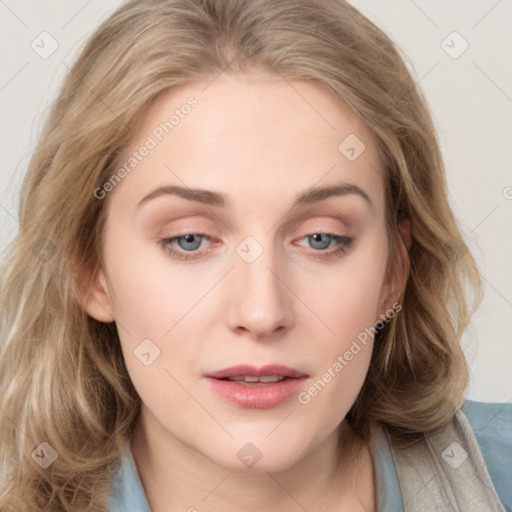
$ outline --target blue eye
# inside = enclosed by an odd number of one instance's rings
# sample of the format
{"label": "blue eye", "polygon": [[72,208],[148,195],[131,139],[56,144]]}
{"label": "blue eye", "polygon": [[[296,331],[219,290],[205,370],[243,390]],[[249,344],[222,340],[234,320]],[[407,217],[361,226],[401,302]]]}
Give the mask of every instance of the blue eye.
{"label": "blue eye", "polygon": [[[308,239],[312,248],[316,249],[315,253],[321,253],[325,252],[325,254],[318,254],[318,257],[330,259],[347,252],[353,242],[353,238],[327,233],[316,233],[303,237],[303,239]],[[325,251],[330,245],[332,241],[336,242],[339,246],[330,251]]]}
{"label": "blue eye", "polygon": [[330,235],[321,233],[318,234],[308,235],[308,239],[313,240],[313,248],[324,250],[325,249],[329,246],[332,239],[333,239]]}
{"label": "blue eye", "polygon": [[[198,248],[201,244],[202,239],[201,235],[193,234],[187,234],[187,235],[176,237],[178,244],[182,249],[187,250],[194,250]],[[181,241],[185,241],[182,245]]]}
{"label": "blue eye", "polygon": [[[158,242],[168,253],[181,259],[187,259],[189,255],[177,250],[172,246],[174,242],[178,243],[179,248],[183,251],[191,253],[196,257],[196,251],[199,247],[203,239],[211,240],[206,234],[192,233],[174,237],[162,238]],[[197,254],[201,255],[201,250]]]}
{"label": "blue eye", "polygon": [[[198,250],[204,240],[211,242],[211,237],[202,233],[188,233],[183,235],[163,238],[158,240],[158,244],[171,256],[182,260],[201,258],[207,251],[208,249]],[[314,257],[325,259],[332,259],[347,253],[352,244],[355,239],[349,237],[320,232],[304,236],[301,240],[308,239],[310,248],[315,249],[313,252]],[[335,242],[338,246],[328,250],[332,242]]]}

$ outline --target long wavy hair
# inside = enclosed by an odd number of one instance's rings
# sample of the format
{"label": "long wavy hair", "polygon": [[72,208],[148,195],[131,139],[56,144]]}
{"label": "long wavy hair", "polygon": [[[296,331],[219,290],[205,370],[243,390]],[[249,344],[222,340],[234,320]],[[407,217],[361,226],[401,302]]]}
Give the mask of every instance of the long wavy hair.
{"label": "long wavy hair", "polygon": [[[425,99],[393,41],[345,0],[134,0],[121,5],[91,36],[68,73],[47,118],[22,187],[19,211],[20,231],[10,245],[3,263],[0,292],[1,334],[0,363],[0,507],[3,512],[34,510],[66,511],[106,510],[113,471],[118,467],[142,404],[125,367],[115,323],[100,323],[86,314],[76,295],[83,269],[101,267],[102,239],[108,197],[99,201],[93,192],[112,176],[126,147],[132,142],[150,105],[171,88],[226,73],[260,72],[279,74],[284,80],[311,80],[355,111],[375,136],[386,172],[386,215],[392,265],[404,265],[399,255],[404,247],[397,223],[406,218],[411,222],[412,244],[407,251],[407,279],[400,301],[403,309],[377,332],[368,376],[346,420],[366,440],[372,421],[381,422],[399,446],[446,427],[465,398],[469,373],[459,340],[482,296],[479,275],[448,202],[445,171],[433,122]],[[59,455],[48,468],[37,463],[37,457],[54,455],[45,442]],[[468,296],[469,287],[475,292],[473,304]]]}

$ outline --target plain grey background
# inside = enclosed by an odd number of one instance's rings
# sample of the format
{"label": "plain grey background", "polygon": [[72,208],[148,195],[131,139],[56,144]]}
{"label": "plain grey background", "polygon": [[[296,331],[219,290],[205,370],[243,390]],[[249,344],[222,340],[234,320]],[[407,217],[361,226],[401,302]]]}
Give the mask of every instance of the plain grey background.
{"label": "plain grey background", "polygon": [[[512,0],[351,0],[352,4],[384,30],[399,46],[418,84],[425,93],[437,127],[447,170],[451,204],[476,258],[485,287],[485,298],[462,341],[472,374],[468,398],[486,401],[512,402],[512,336],[507,322],[512,313]],[[17,212],[19,188],[50,101],[54,99],[63,77],[87,38],[103,19],[122,3],[118,0],[44,0],[0,0],[0,109],[0,241],[2,248],[18,229]]]}

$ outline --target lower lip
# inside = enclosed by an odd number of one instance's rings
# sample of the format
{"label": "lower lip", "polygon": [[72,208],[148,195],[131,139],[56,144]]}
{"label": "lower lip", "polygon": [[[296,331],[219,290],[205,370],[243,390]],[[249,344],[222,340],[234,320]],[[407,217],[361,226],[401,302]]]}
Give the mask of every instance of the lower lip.
{"label": "lower lip", "polygon": [[284,402],[294,395],[297,395],[303,387],[306,377],[296,378],[287,378],[279,382],[264,384],[260,383],[250,385],[240,384],[234,381],[223,380],[209,377],[205,377],[209,384],[219,395],[229,402],[243,408],[262,409],[272,408],[277,406]]}

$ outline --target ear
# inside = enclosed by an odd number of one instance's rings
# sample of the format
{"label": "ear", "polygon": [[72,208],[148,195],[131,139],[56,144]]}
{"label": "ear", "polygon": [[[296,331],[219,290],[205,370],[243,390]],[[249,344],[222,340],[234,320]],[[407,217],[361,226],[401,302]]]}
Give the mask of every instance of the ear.
{"label": "ear", "polygon": [[398,229],[399,229],[401,236],[403,241],[406,246],[407,250],[409,250],[412,244],[411,231],[411,224],[409,219],[405,219],[399,223]]}
{"label": "ear", "polygon": [[112,297],[107,282],[104,271],[98,267],[89,266],[81,269],[75,283],[75,292],[79,303],[82,307],[92,318],[105,323],[114,321],[113,306]]}
{"label": "ear", "polygon": [[[378,313],[385,316],[387,310],[393,309],[393,305],[398,303],[406,285],[410,266],[408,249],[412,246],[411,224],[409,220],[405,219],[399,223],[398,229],[400,236],[396,241],[394,254],[390,256],[386,273],[386,277],[382,287]],[[375,322],[382,321],[383,317],[379,316]]]}

